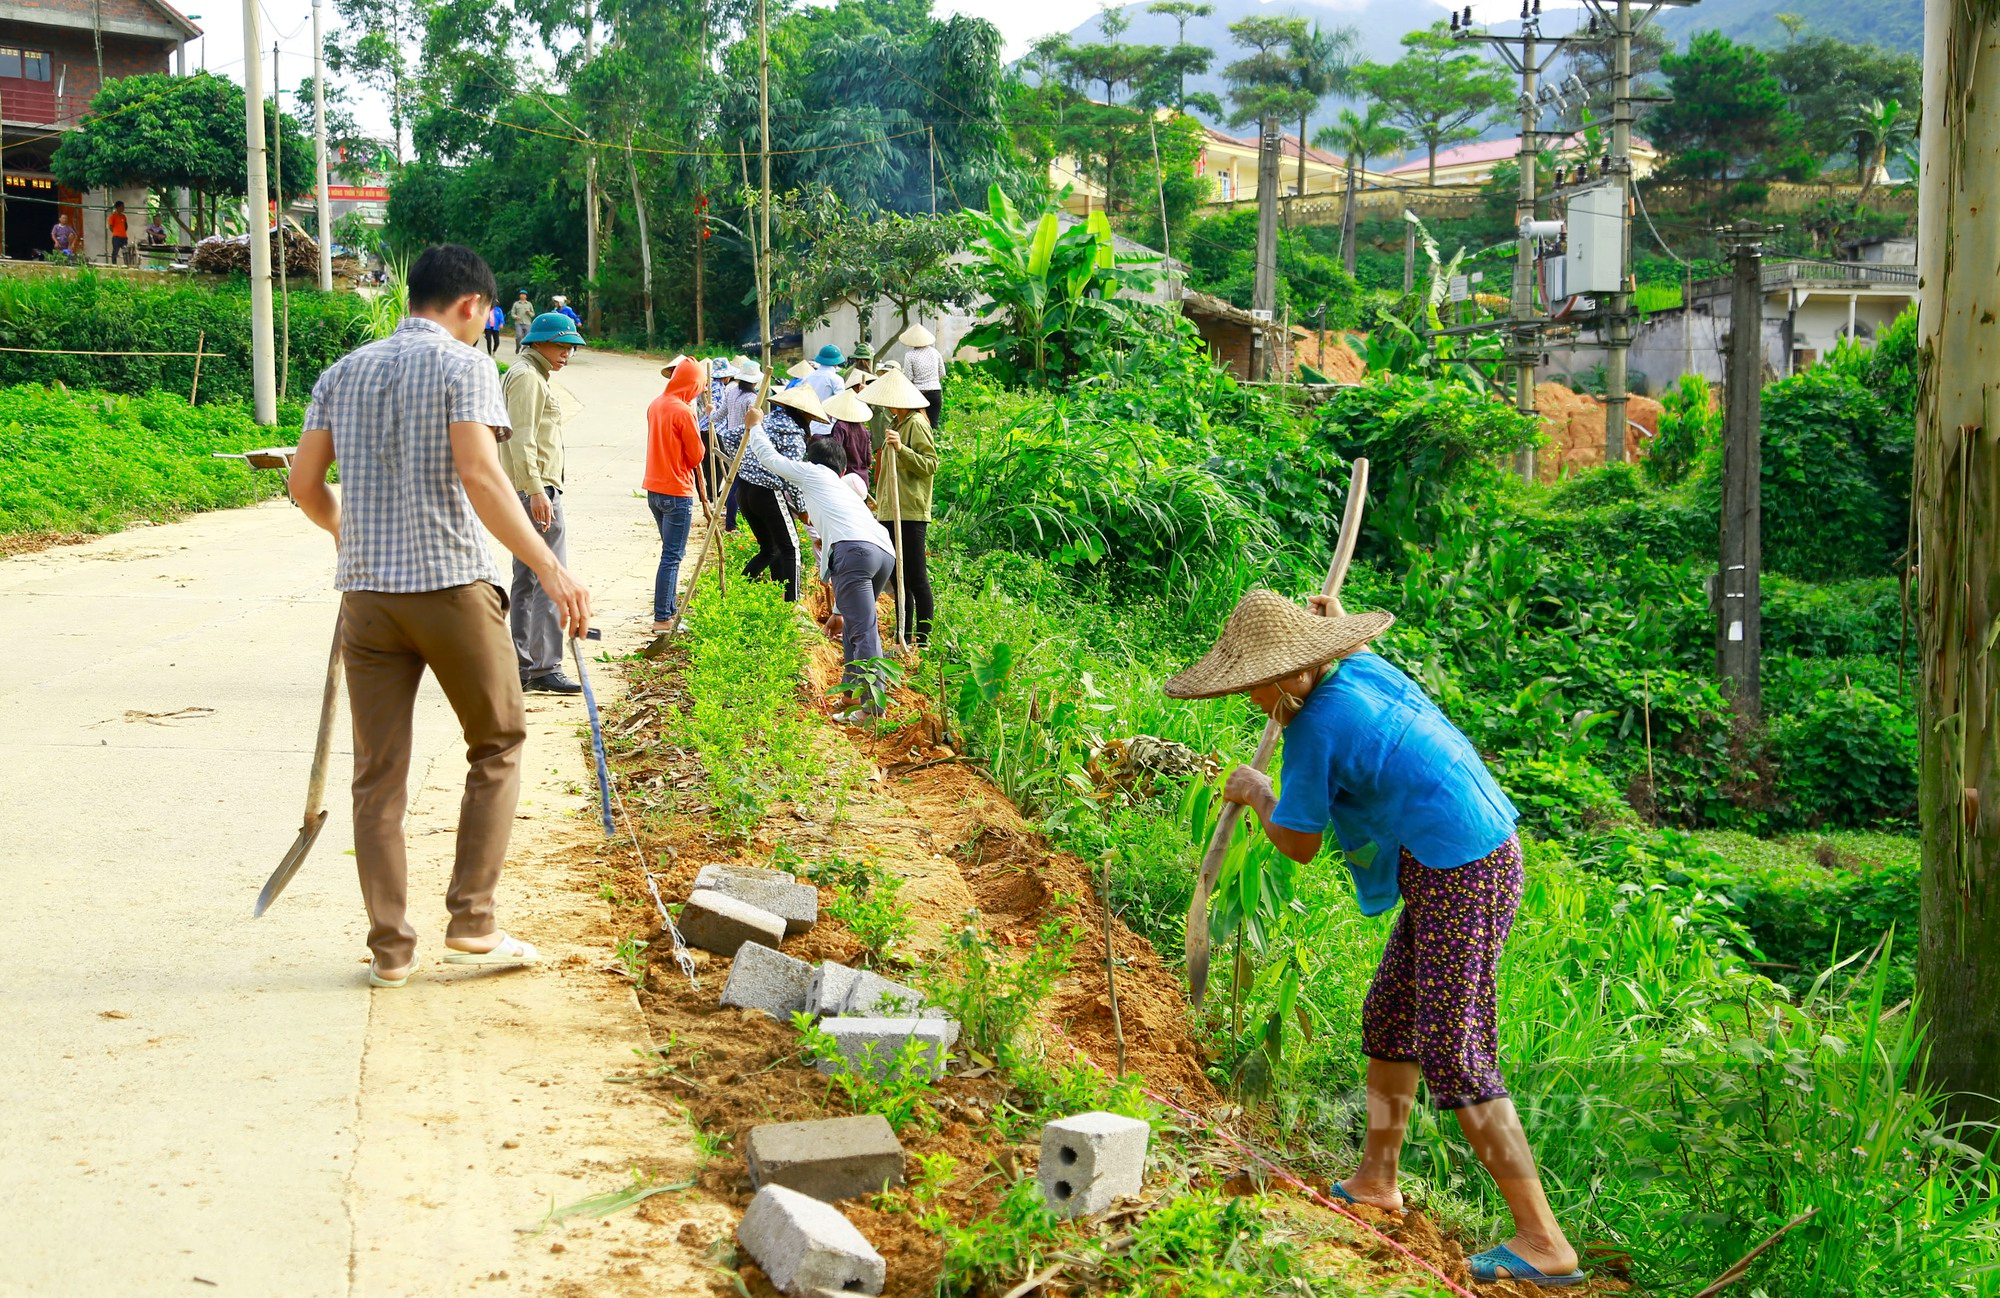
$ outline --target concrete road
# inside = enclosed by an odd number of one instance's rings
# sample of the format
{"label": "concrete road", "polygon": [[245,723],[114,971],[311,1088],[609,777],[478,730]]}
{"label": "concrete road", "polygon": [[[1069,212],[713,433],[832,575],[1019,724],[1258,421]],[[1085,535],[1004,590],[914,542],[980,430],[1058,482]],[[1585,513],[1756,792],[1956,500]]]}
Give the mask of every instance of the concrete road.
{"label": "concrete road", "polygon": [[[442,890],[464,759],[453,715],[429,678],[419,702],[412,787],[413,903],[432,977],[400,993],[369,993],[346,793],[351,751],[343,703],[329,788],[330,819],[307,865],[266,918],[251,920],[252,900],[297,831],[335,606],[331,542],[287,503],[273,502],[0,562],[0,718],[0,1240],[0,1294],[230,1293],[289,1296],[451,1292],[511,1243],[526,1211],[567,1190],[561,1149],[528,1166],[479,1168],[454,1185],[437,1163],[462,1149],[410,1150],[408,1131],[454,1122],[462,1096],[494,1088],[497,1070],[516,1067],[548,1102],[549,1070],[536,1070],[536,1032],[566,1071],[599,1083],[598,1057],[644,1040],[635,1006],[585,959],[508,980],[441,976]],[[629,647],[645,633],[657,544],[639,487],[646,403],[661,390],[658,362],[583,352],[568,371],[571,565],[589,584],[611,643]],[[538,697],[517,846],[576,831],[587,769],[575,737],[580,707]],[[524,922],[576,901],[558,896],[566,879],[532,863],[502,885],[501,921],[534,940]],[[528,1032],[495,1067],[494,1044],[451,1040],[461,1016],[488,1013],[499,996]],[[384,1237],[423,1200],[460,1204],[450,1231],[422,1231],[384,1253]],[[573,923],[543,948],[597,938]],[[363,1067],[372,1047],[398,1068]],[[371,1181],[356,1163],[396,1169]],[[464,1209],[493,1200],[492,1220]],[[399,1147],[369,1148],[371,1129]]]}

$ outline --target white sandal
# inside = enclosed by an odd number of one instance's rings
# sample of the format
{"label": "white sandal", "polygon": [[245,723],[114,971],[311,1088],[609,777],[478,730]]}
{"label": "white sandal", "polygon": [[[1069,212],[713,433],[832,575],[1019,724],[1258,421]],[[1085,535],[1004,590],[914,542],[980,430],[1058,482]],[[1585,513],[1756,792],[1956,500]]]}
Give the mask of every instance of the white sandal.
{"label": "white sandal", "polygon": [[414,958],[403,976],[397,979],[387,979],[380,976],[373,961],[370,962],[368,980],[371,988],[400,989],[406,985],[417,967],[418,962]]}
{"label": "white sandal", "polygon": [[503,932],[496,946],[488,952],[449,950],[443,956],[444,963],[456,965],[522,965],[539,963],[541,956],[534,946]]}

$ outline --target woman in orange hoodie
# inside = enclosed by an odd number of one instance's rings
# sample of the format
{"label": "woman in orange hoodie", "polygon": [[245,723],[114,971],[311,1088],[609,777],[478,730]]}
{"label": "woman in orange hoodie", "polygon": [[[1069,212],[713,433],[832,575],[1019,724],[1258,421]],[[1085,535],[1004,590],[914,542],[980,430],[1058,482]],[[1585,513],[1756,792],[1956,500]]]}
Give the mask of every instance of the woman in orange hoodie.
{"label": "woman in orange hoodie", "polygon": [[683,357],[661,373],[669,379],[665,391],[649,405],[647,458],[643,484],[662,544],[654,595],[654,631],[664,631],[676,613],[679,569],[690,533],[694,508],[695,475],[704,453],[691,403],[702,386],[703,364]]}

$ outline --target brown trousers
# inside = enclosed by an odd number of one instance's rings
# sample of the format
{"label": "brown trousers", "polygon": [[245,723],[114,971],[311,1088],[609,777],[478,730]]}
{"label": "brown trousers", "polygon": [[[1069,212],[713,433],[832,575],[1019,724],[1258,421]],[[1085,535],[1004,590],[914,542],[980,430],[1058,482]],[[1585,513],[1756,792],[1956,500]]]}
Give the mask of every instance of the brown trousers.
{"label": "brown trousers", "polygon": [[343,651],[354,733],[353,818],[359,879],[370,922],[368,942],[379,968],[400,969],[413,960],[417,935],[406,918],[407,856],[404,834],[415,697],[426,665],[436,677],[462,725],[470,767],[461,804],[454,870],[447,895],[448,937],[480,937],[495,930],[493,897],[506,855],[519,794],[521,757],[526,735],[523,698],[502,593],[485,581],[435,591],[407,594],[349,591],[343,598]]}

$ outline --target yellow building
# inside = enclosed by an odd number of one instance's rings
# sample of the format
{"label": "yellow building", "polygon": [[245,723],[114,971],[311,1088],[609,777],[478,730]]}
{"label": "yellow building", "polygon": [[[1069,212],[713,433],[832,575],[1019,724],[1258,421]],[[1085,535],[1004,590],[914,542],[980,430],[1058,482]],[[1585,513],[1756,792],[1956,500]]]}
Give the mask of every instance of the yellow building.
{"label": "yellow building", "polygon": [[[1442,150],[1437,154],[1435,183],[1440,186],[1471,186],[1486,183],[1497,164],[1514,162],[1519,154],[1520,136],[1496,140],[1477,141]],[[1397,185],[1425,184],[1430,173],[1427,155],[1420,153],[1411,159],[1388,170],[1387,174]],[[1643,178],[1655,170],[1658,160],[1657,151],[1646,141],[1633,137],[1630,153],[1634,177]],[[1555,147],[1561,165],[1571,165],[1595,159],[1586,159],[1582,135],[1570,135]]]}

